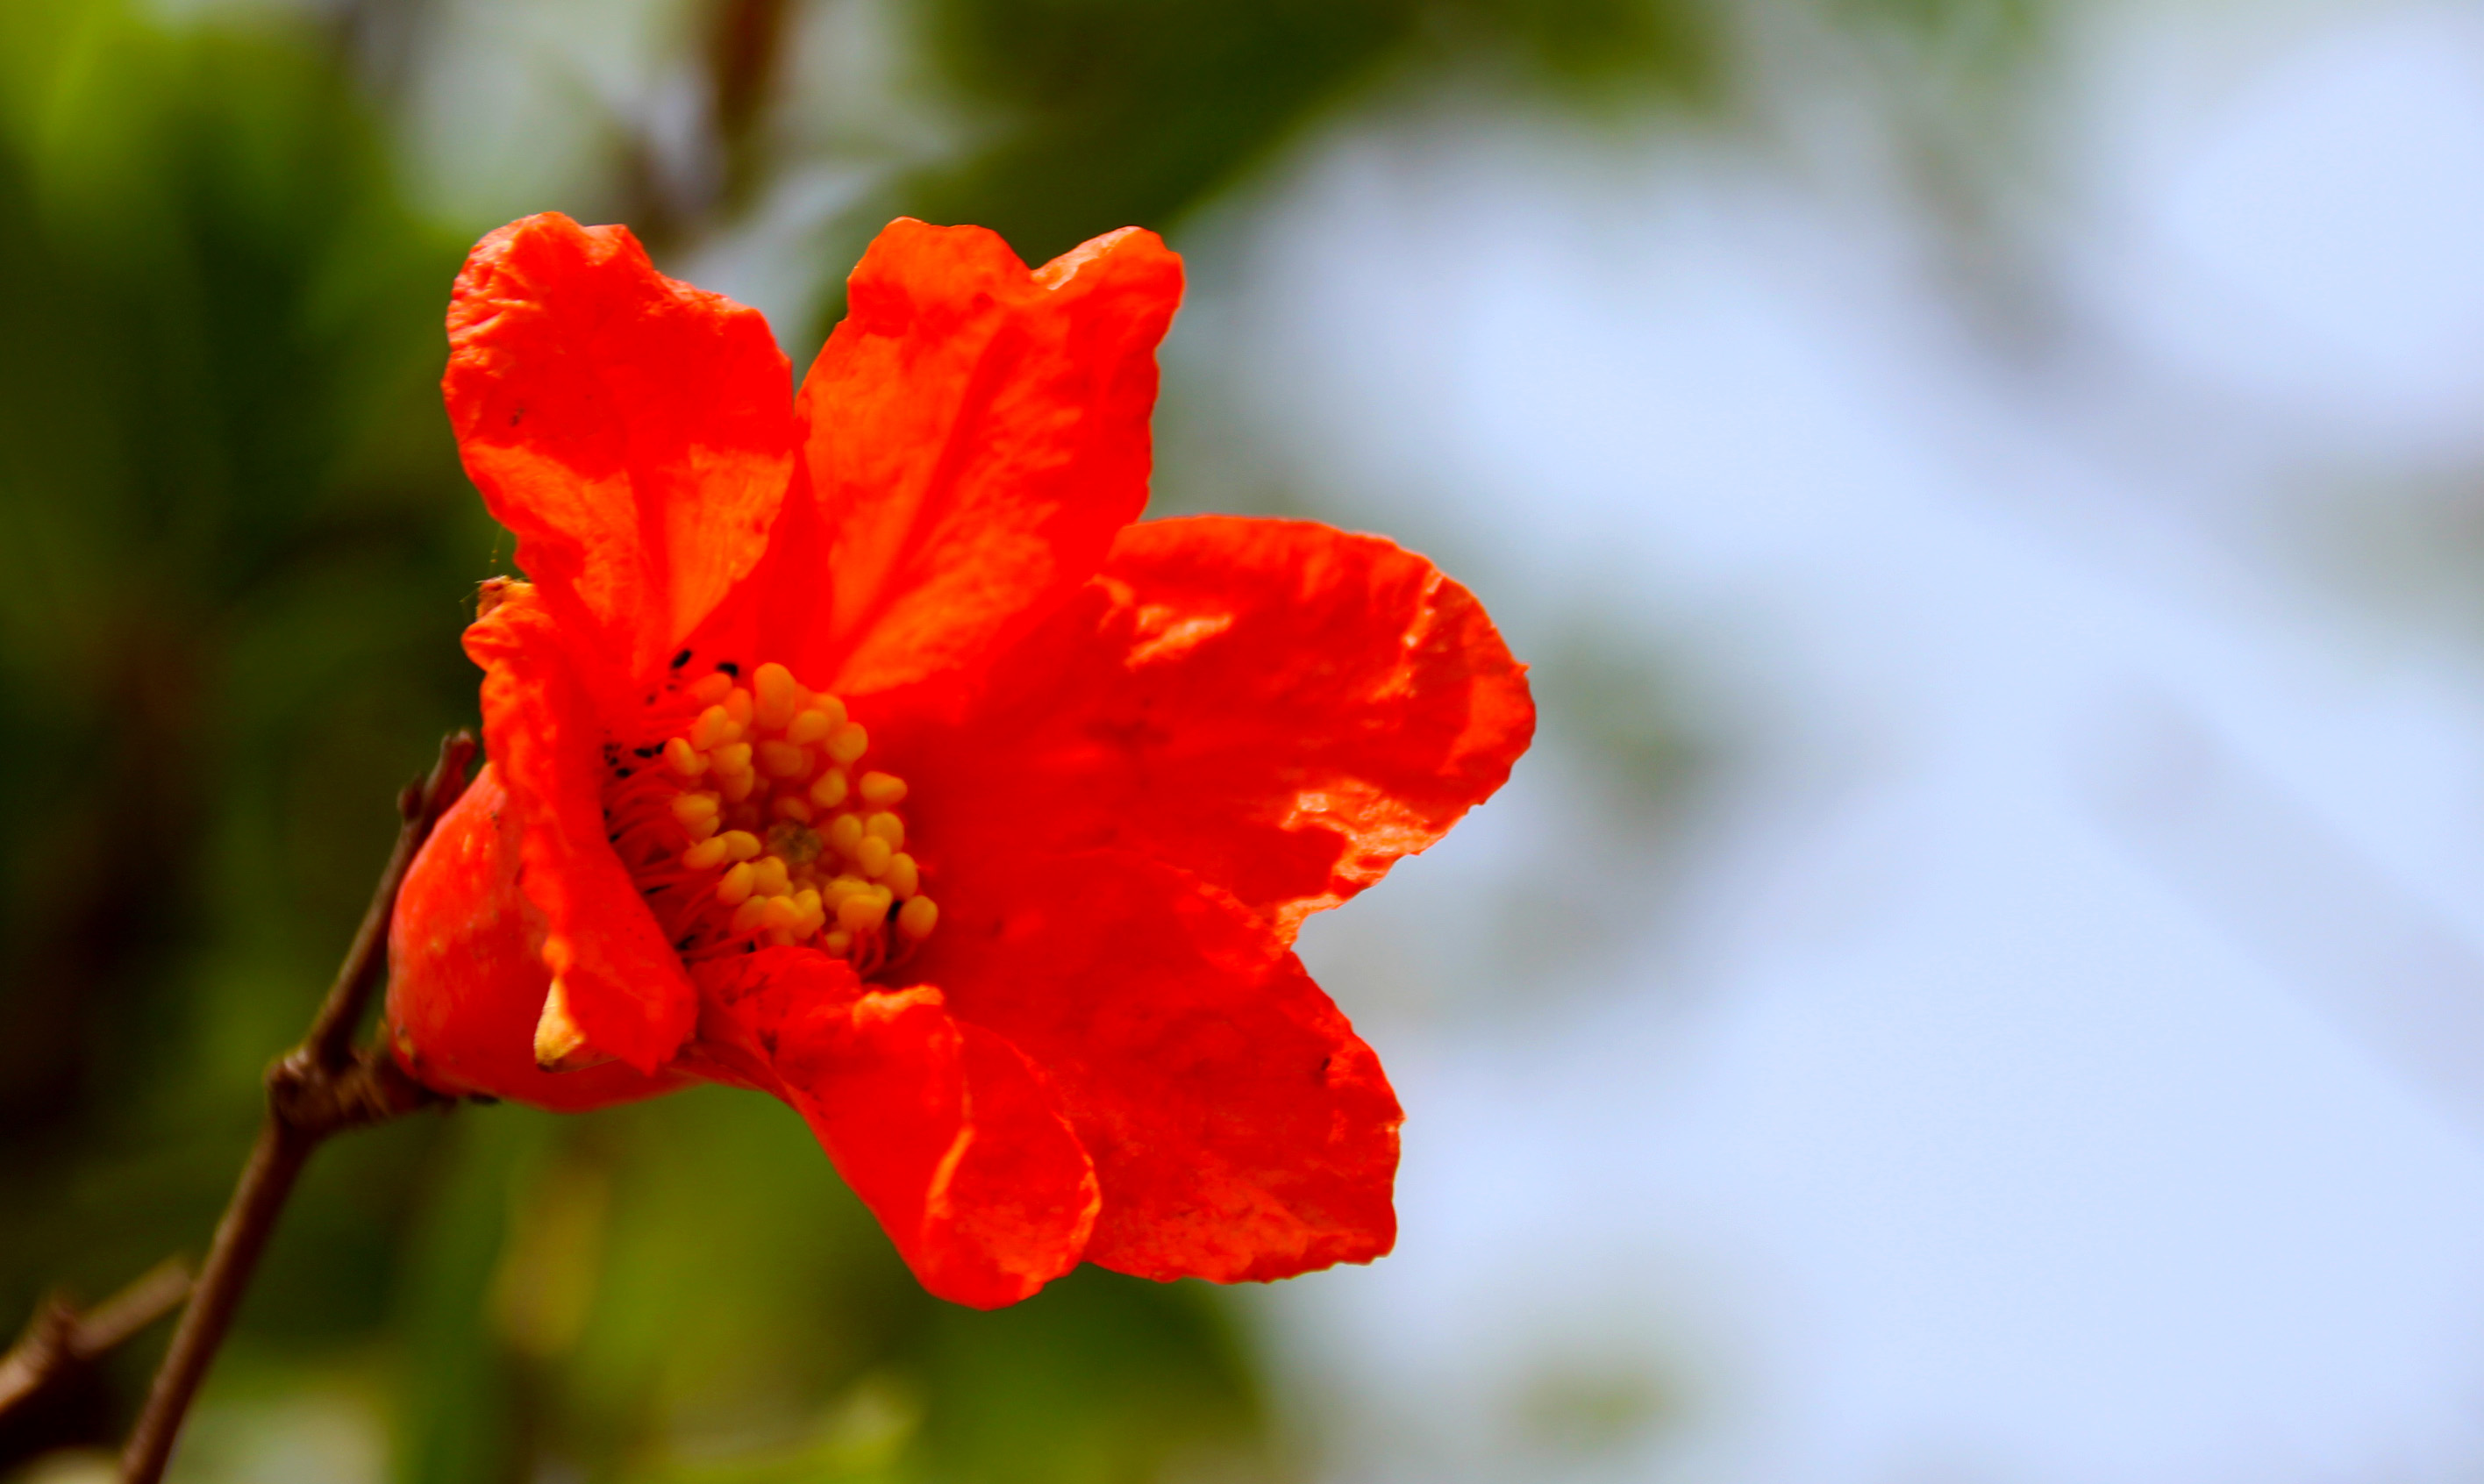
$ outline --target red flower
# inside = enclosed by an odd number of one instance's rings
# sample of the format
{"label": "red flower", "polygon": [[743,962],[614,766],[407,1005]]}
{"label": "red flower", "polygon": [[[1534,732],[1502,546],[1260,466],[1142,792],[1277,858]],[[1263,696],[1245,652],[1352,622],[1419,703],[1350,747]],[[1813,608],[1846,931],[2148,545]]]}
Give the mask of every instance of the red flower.
{"label": "red flower", "polygon": [[1306,523],[1213,518],[1134,523],[1145,501],[1155,347],[1180,295],[1180,263],[1150,232],[1118,231],[1030,273],[990,231],[893,223],[851,276],[850,310],[788,405],[789,368],[757,312],[658,275],[629,231],[544,214],[493,232],[471,255],[451,299],[446,397],[467,466],[532,583],[491,583],[465,647],[480,666],[488,766],[415,863],[394,916],[388,1022],[401,1063],[433,1088],[580,1110],[710,1078],[767,1091],[796,1108],[930,1289],[979,1308],[1015,1302],[1084,1258],[1139,1276],[1270,1279],[1388,1251],[1399,1109],[1376,1060],[1287,948],[1302,918],[1357,893],[1498,787],[1533,726],[1525,679],[1475,600],[1421,559],[1382,540]]}

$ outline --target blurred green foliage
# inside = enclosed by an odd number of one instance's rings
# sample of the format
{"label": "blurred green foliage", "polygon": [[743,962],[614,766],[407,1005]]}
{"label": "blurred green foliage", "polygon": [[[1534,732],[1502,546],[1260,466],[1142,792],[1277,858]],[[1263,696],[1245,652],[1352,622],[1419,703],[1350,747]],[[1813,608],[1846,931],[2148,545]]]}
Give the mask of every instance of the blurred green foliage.
{"label": "blurred green foliage", "polygon": [[1175,5],[1111,0],[941,0],[933,7],[935,53],[953,86],[991,116],[990,141],[962,160],[904,182],[899,202],[927,219],[975,221],[998,229],[1033,262],[1132,221],[1164,228],[1364,89],[1398,71],[1490,61],[1574,94],[1623,86],[1641,95],[1697,96],[1714,83],[1717,45],[1702,9],[1674,0],[1209,0]]}
{"label": "blurred green foliage", "polygon": [[[22,1313],[54,1282],[96,1297],[169,1251],[200,1249],[250,1141],[261,1066],[299,1034],[392,834],[392,796],[446,727],[471,719],[474,678],[455,643],[472,585],[507,549],[464,485],[437,401],[441,309],[468,235],[420,219],[397,194],[376,123],[335,61],[301,33],[210,25],[176,31],[108,4],[27,2],[0,16],[0,703],[15,763],[0,779],[16,828],[0,841],[0,1306]],[[523,1479],[555,1457],[593,1478],[673,1480],[880,1478],[1139,1479],[1169,1456],[1253,1448],[1256,1394],[1228,1319],[1201,1293],[1089,1275],[1006,1316],[955,1311],[923,1296],[792,1115],[767,1099],[717,1092],[577,1120],[497,1107],[414,1120],[325,1149],[284,1223],[177,1477],[261,1476],[247,1419],[266,1400],[336,1385],[392,1424],[395,1476],[416,1481]],[[158,1337],[120,1361],[109,1404],[67,1419],[48,1441],[102,1441],[123,1424]]]}
{"label": "blurred green foliage", "polygon": [[[131,0],[7,0],[0,8],[0,713],[14,748],[0,795],[0,1312],[24,1313],[53,1282],[96,1297],[170,1252],[201,1249],[256,1122],[260,1067],[300,1033],[393,831],[392,798],[446,728],[472,720],[474,677],[456,647],[473,585],[508,554],[460,475],[436,393],[444,299],[466,242],[493,222],[439,223],[409,202],[366,37],[418,35],[430,0],[339,0],[306,12],[212,10],[174,22]],[[792,1115],[766,1098],[710,1090],[579,1120],[499,1106],[410,1120],[324,1149],[289,1212],[176,1471],[176,1479],[389,1476],[413,1484],[559,1477],[685,1484],[810,1480],[1101,1481],[1282,1473],[1243,1336],[1216,1292],[1084,1272],[1011,1311],[980,1315],[926,1299]],[[995,226],[1032,261],[1131,221],[1167,229],[1361,95],[1428,74],[1548,89],[1582,104],[1698,102],[1722,86],[1725,29],[1698,0],[932,0],[910,12],[923,68],[964,124],[949,156],[898,173],[852,213],[858,234],[893,211]],[[768,129],[803,0],[679,0],[710,98],[711,188],[631,214],[662,255],[732,228],[792,162]],[[41,1442],[106,1442],[132,1411],[161,1334],[116,1359],[102,1390],[33,1432],[0,1434],[0,1471]],[[634,143],[616,138],[611,175],[634,179]],[[819,263],[826,301],[845,264]]]}

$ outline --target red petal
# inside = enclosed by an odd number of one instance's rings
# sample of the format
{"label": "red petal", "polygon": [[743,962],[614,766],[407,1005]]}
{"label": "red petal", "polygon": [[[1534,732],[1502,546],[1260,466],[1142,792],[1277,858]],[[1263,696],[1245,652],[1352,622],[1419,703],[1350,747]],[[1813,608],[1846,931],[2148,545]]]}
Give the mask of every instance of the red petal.
{"label": "red petal", "polygon": [[668,1074],[650,1079],[617,1062],[558,1074],[538,1069],[532,1056],[533,1031],[550,984],[533,923],[539,920],[518,890],[519,826],[495,768],[487,765],[439,824],[409,871],[395,905],[390,939],[391,973],[385,1016],[398,1060],[418,1081],[450,1095],[487,1094],[571,1113],[639,1098],[680,1087],[686,1079]]}
{"label": "red petal", "polygon": [[485,742],[521,825],[522,893],[541,915],[541,961],[563,985],[570,1012],[590,1051],[618,1058],[649,1075],[667,1062],[696,1025],[697,996],[680,961],[607,838],[601,793],[605,734],[552,612],[520,584],[465,633],[466,651],[486,672],[481,693]]}
{"label": "red petal", "polygon": [[1130,228],[1096,239],[1031,273],[994,233],[978,228],[937,228],[903,218],[883,230],[849,280],[850,309],[811,369],[796,402],[834,586],[820,603],[821,556],[787,552],[772,580],[811,608],[802,632],[782,636],[789,663],[815,683],[847,692],[882,690],[979,656],[1035,620],[1094,572],[1115,532],[1143,509],[1150,456],[1148,424],[1158,385],[1153,354],[1181,294],[1181,263],[1153,233]]}
{"label": "red petal", "polygon": [[701,966],[709,1006],[699,1051],[722,1078],[772,1091],[803,1115],[842,1175],[873,1211],[927,1289],[954,1302],[987,1309],[1019,1301],[1076,1265],[1094,1220],[1097,1201],[1094,1168],[1024,1057],[993,1032],[951,1019],[935,987],[864,993],[848,963],[806,949],[779,949]]}
{"label": "red petal", "polygon": [[1103,1196],[1088,1259],[1146,1278],[1271,1279],[1387,1253],[1395,1238],[1391,1196],[1400,1111],[1375,1056],[1263,922],[1195,877],[1123,852],[981,860],[953,871],[938,888],[944,915],[918,962],[943,985],[957,1017],[999,1032],[1042,1068],[1095,1169]]}
{"label": "red petal", "polygon": [[993,664],[989,689],[966,727],[875,722],[881,748],[915,785],[908,806],[920,854],[968,855],[998,835],[998,848],[1126,849],[1191,870],[1237,897],[1290,939],[1301,919],[1376,882],[1398,857],[1425,849],[1500,784],[1531,737],[1534,712],[1524,675],[1477,601],[1422,558],[1386,541],[1310,523],[1214,517],[1143,523],[1123,530],[1092,592]]}
{"label": "red petal", "polygon": [[583,228],[555,212],[517,221],[486,236],[471,254],[452,292],[445,396],[468,469],[493,514],[518,536],[516,560],[569,620],[589,623],[604,652],[625,675],[643,680],[758,561],[794,465],[789,366],[759,312],[660,275],[625,227]]}

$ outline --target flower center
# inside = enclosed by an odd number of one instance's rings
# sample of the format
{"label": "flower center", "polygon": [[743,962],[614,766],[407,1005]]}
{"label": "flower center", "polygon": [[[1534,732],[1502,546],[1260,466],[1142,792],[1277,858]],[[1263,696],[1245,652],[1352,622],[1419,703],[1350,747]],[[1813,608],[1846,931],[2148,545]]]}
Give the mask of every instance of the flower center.
{"label": "flower center", "polygon": [[758,665],[745,688],[729,668],[708,675],[680,693],[696,711],[674,734],[623,759],[616,743],[604,803],[613,845],[686,962],[769,945],[809,945],[851,962],[867,976],[931,933],[938,917],[936,904],[922,892],[921,869],[904,849],[904,779],[862,767],[870,739],[837,697],[809,691],[780,663]]}

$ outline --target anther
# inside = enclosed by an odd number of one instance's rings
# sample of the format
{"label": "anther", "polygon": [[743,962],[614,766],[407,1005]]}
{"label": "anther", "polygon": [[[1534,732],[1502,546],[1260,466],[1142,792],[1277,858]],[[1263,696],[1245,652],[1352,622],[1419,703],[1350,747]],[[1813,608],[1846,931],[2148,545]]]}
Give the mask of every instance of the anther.
{"label": "anther", "polygon": [[717,837],[725,842],[729,857],[737,862],[752,860],[763,852],[764,847],[757,835],[748,831],[737,829],[728,831]]}
{"label": "anther", "polygon": [[803,915],[794,898],[789,895],[775,895],[769,898],[764,904],[761,925],[764,929],[780,931],[793,929],[800,920]]}
{"label": "anther", "polygon": [[[798,744],[811,744],[823,741],[844,722],[843,707],[831,698],[823,698],[823,703],[818,703],[795,715],[786,728],[787,740]],[[835,705],[835,711],[826,710],[824,705]]]}
{"label": "anther", "polygon": [[833,957],[844,957],[850,952],[852,945],[852,935],[850,931],[840,928],[830,930],[822,934],[821,945],[824,952]]}
{"label": "anther", "polygon": [[856,868],[865,876],[876,879],[881,877],[889,866],[894,852],[884,839],[875,835],[866,835],[858,843],[852,856]]}
{"label": "anther", "polygon": [[841,766],[850,765],[859,758],[868,748],[868,733],[860,724],[849,721],[834,730],[826,740],[826,748],[832,758]]}
{"label": "anther", "polygon": [[904,843],[904,828],[902,820],[895,814],[883,811],[871,814],[864,821],[864,831],[867,836],[884,840],[892,851],[903,847]]}
{"label": "anther", "polygon": [[918,864],[910,855],[900,852],[892,855],[885,870],[879,874],[879,879],[901,900],[907,900],[915,896],[919,890],[920,880]]}
{"label": "anther", "polygon": [[753,749],[749,742],[735,741],[717,746],[714,751],[712,759],[713,766],[719,774],[735,774],[750,772]]}
{"label": "anther", "polygon": [[754,873],[754,891],[759,894],[772,897],[786,894],[791,887],[787,864],[780,856],[768,855],[751,862]]}
{"label": "anther", "polygon": [[690,748],[702,751],[714,750],[722,743],[740,741],[742,729],[722,705],[711,705],[702,712],[690,727],[687,741]]}
{"label": "anther", "polygon": [[719,776],[716,782],[717,791],[726,801],[738,804],[748,798],[758,783],[756,774],[745,770]]}
{"label": "anther", "polygon": [[737,687],[727,692],[721,704],[733,721],[739,726],[746,730],[752,718],[752,698],[746,689]]}
{"label": "anther", "polygon": [[896,917],[898,929],[907,937],[918,941],[930,934],[936,924],[938,912],[935,903],[930,897],[918,895],[906,902]]}
{"label": "anther", "polygon": [[841,769],[830,768],[813,782],[809,791],[809,798],[819,808],[833,809],[845,800],[848,791],[848,776]]}
{"label": "anther", "polygon": [[708,870],[724,863],[729,853],[729,848],[721,835],[705,839],[686,850],[680,858],[685,867],[694,870]]}
{"label": "anther", "polygon": [[815,817],[812,807],[805,799],[796,796],[782,796],[775,799],[771,805],[773,814],[782,819],[807,823]]}
{"label": "anther", "polygon": [[671,812],[679,823],[701,838],[705,832],[713,832],[719,815],[719,803],[715,796],[702,793],[684,793],[673,798]]}
{"label": "anther", "polygon": [[755,931],[764,920],[771,898],[755,896],[744,901],[736,909],[730,923],[730,931],[738,935]]}
{"label": "anther", "polygon": [[694,778],[708,769],[708,760],[684,738],[676,737],[666,741],[662,755],[666,764],[676,774],[685,779]]}
{"label": "anther", "polygon": [[864,774],[858,785],[859,794],[864,803],[875,809],[885,809],[903,800],[907,791],[907,786],[903,778],[881,771],[872,771]]}
{"label": "anther", "polygon": [[808,774],[811,767],[811,755],[806,748],[786,742],[770,740],[758,743],[756,754],[759,768],[770,776],[784,779],[797,779]]}
{"label": "anther", "polygon": [[753,675],[752,684],[756,703],[755,715],[762,729],[773,731],[784,729],[795,714],[800,697],[800,689],[790,671],[781,663],[770,661],[759,665]]}
{"label": "anther", "polygon": [[726,905],[736,905],[743,903],[753,894],[756,873],[748,862],[735,864],[719,878],[715,889],[717,901]]}
{"label": "anther", "polygon": [[732,678],[720,672],[711,672],[688,688],[688,693],[695,703],[704,707],[720,703],[734,688]]}
{"label": "anther", "polygon": [[850,932],[859,933],[878,925],[884,917],[886,905],[875,893],[867,891],[844,897],[836,906],[836,918],[840,927]]}
{"label": "anther", "polygon": [[824,833],[828,843],[842,854],[850,856],[865,834],[861,817],[850,813],[841,813],[830,820]]}

